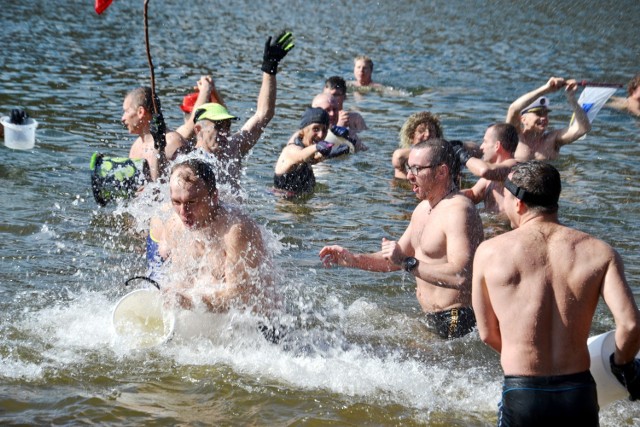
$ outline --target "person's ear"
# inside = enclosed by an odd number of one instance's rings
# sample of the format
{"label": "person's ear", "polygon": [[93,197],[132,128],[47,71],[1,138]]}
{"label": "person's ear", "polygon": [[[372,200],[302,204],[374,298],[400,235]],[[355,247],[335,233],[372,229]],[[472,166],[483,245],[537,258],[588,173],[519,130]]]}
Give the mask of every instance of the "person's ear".
{"label": "person's ear", "polygon": [[197,135],[201,132],[202,128],[202,126],[199,122],[194,124],[194,133]]}
{"label": "person's ear", "polygon": [[519,215],[523,215],[528,209],[528,208],[525,203],[521,200],[516,198],[516,211]]}

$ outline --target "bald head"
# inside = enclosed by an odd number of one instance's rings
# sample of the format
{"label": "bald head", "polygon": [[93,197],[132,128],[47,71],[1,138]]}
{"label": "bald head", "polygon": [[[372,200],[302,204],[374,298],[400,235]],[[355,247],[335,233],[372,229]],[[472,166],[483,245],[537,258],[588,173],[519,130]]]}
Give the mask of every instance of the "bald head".
{"label": "bald head", "polygon": [[329,94],[325,93],[320,93],[314,97],[311,106],[314,108],[320,108],[327,112],[329,116],[330,121],[330,125],[336,125],[338,121],[339,117],[339,110],[337,102],[334,97]]}

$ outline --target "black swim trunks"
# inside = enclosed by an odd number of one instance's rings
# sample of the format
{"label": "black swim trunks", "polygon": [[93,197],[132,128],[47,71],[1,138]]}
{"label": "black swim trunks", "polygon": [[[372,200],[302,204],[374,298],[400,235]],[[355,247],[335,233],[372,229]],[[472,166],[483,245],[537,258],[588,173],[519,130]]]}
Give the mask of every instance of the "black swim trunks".
{"label": "black swim trunks", "polygon": [[446,339],[450,339],[462,337],[472,331],[476,324],[476,320],[472,307],[462,307],[433,313],[426,313],[426,322],[428,327],[436,331],[441,338]]}
{"label": "black swim trunks", "polygon": [[284,325],[277,325],[267,324],[263,322],[259,322],[258,326],[258,330],[262,333],[265,339],[271,343],[275,344],[279,344],[280,340],[286,335],[287,329]]}
{"label": "black swim trunks", "polygon": [[502,400],[499,405],[498,420],[497,427],[518,426],[577,426],[586,427],[599,425],[598,415],[599,409],[597,398],[596,384],[590,372],[586,371],[575,374],[556,376],[525,377],[521,376],[505,376],[503,387]]}

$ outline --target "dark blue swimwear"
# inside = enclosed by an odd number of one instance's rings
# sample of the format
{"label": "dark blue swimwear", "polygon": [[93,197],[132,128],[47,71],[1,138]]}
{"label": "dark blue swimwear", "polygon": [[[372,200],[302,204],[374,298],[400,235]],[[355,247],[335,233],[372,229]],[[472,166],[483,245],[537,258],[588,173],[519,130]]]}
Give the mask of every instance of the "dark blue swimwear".
{"label": "dark blue swimwear", "polygon": [[560,426],[577,426],[586,427],[599,425],[597,394],[595,381],[589,371],[568,375],[531,377],[521,376],[505,376],[503,387],[502,400],[499,405],[498,422],[498,427],[519,426],[541,426],[545,427]]}
{"label": "dark blue swimwear", "polygon": [[147,275],[150,279],[157,280],[162,266],[164,261],[159,253],[158,241],[154,240],[150,233],[149,233],[146,240],[146,249],[147,271]]}
{"label": "dark blue swimwear", "polygon": [[[300,163],[293,171],[280,175],[274,175],[274,186],[276,189],[283,190],[296,195],[308,193],[312,192],[316,184],[314,173],[311,165],[307,163]],[[300,138],[296,138],[294,144],[303,148],[305,148]]]}

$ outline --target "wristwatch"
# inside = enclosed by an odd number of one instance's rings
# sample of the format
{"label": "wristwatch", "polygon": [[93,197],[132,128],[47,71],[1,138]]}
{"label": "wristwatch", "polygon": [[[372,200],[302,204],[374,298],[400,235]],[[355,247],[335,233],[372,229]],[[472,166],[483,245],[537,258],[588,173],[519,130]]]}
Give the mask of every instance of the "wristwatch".
{"label": "wristwatch", "polygon": [[406,257],[402,262],[402,267],[406,272],[410,272],[414,270],[418,265],[419,263],[417,259],[413,257]]}

